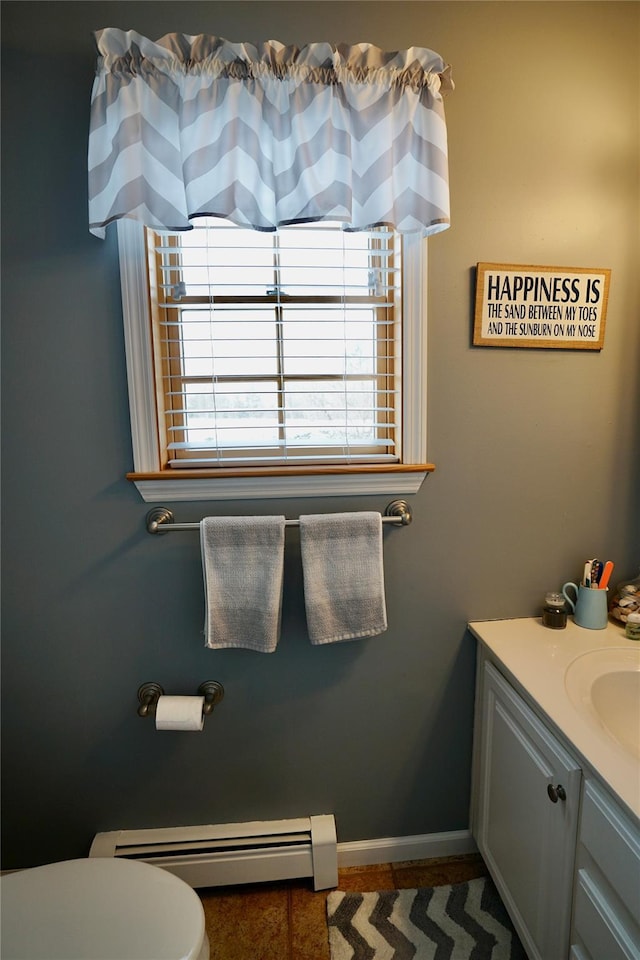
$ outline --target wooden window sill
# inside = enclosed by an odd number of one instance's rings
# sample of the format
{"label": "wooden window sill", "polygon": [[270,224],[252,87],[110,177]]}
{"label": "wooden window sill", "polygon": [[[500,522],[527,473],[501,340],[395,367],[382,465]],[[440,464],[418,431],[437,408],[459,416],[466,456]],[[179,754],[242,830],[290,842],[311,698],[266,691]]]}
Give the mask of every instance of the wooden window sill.
{"label": "wooden window sill", "polygon": [[433,463],[403,464],[275,468],[276,467],[199,469],[178,468],[159,471],[131,472],[125,476],[133,482],[145,502],[250,499],[315,496],[313,497],[389,494],[397,495],[416,493],[430,472],[436,470]]}

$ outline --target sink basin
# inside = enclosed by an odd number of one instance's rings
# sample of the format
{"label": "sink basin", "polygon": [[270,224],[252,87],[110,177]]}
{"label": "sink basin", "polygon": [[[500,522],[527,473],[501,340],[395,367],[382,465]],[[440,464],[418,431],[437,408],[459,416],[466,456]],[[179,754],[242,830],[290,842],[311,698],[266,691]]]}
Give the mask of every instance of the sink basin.
{"label": "sink basin", "polygon": [[586,713],[603,728],[611,739],[633,756],[640,760],[640,648],[614,647],[593,650],[578,657],[568,666],[565,676],[565,688],[574,707]]}

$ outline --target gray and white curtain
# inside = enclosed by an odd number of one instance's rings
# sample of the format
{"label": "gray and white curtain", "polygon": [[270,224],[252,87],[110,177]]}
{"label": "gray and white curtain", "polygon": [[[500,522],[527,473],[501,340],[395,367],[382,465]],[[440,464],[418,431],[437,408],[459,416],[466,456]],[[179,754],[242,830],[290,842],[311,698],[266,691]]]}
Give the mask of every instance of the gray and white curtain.
{"label": "gray and white curtain", "polygon": [[449,226],[447,139],[441,91],[453,88],[449,69],[437,53],[420,47],[388,54],[367,43],[352,46],[315,43],[299,48],[270,40],[262,44],[233,43],[217,37],[169,34],[154,42],[134,32],[110,28],[96,33],[99,56],[92,97],[89,149],[89,216],[91,233],[104,238],[107,223],[122,218],[134,218],[156,229],[189,230],[191,218],[206,215],[224,217],[240,225],[268,231],[297,221],[334,220],[353,230],[386,223],[401,232],[437,233]]}

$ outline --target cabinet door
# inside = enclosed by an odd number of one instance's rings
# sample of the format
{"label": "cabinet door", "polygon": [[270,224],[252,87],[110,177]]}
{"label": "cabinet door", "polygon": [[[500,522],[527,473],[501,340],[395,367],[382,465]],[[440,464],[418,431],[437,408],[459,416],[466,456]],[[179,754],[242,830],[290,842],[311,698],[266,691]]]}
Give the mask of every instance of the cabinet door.
{"label": "cabinet door", "polygon": [[640,835],[638,825],[594,779],[584,779],[577,853],[576,891],[574,899],[572,948],[581,950],[589,960],[634,960],[640,957]]}
{"label": "cabinet door", "polygon": [[475,839],[529,956],[534,960],[566,960],[568,955],[573,871],[580,790],[581,771],[577,764],[522,699],[489,662],[481,664],[479,754],[476,759],[475,808],[473,830]]}

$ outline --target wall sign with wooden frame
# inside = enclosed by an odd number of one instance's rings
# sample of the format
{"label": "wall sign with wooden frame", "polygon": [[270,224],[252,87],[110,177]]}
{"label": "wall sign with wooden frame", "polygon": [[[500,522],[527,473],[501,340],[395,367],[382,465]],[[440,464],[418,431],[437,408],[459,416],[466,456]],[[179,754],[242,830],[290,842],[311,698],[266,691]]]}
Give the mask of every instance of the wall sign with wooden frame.
{"label": "wall sign with wooden frame", "polygon": [[527,347],[592,350],[599,350],[603,347],[610,277],[610,268],[596,268],[519,265],[481,262],[477,264],[475,314],[473,345],[509,347]]}

